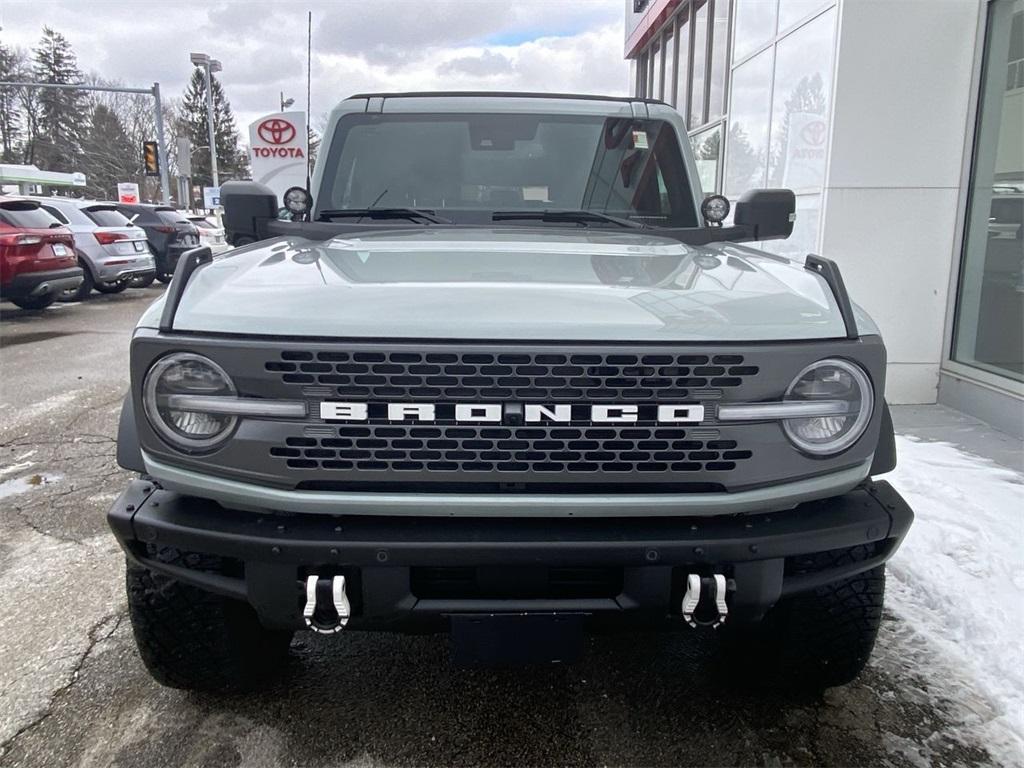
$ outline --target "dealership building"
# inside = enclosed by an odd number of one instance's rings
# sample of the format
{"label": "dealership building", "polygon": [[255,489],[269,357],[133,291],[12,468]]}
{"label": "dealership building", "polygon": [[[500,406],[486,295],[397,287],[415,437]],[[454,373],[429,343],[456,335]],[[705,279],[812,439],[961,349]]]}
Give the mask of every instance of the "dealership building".
{"label": "dealership building", "polygon": [[797,194],[797,220],[792,238],[764,246],[791,256],[814,252],[838,261],[851,294],[878,322],[886,339],[889,356],[887,396],[892,403],[945,403],[1019,437],[1024,427],[1024,0],[626,0],[625,57],[630,61],[633,95],[664,100],[684,115],[705,191],[722,193],[734,201],[748,188],[789,187]]}

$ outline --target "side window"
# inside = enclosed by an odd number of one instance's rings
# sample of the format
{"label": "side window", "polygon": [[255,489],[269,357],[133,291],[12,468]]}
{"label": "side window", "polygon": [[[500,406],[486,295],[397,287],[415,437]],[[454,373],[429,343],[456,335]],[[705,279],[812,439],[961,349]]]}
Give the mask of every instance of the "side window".
{"label": "side window", "polygon": [[41,205],[40,207],[42,208],[53,216],[59,221],[63,224],[69,224],[68,219],[57,209],[51,206]]}

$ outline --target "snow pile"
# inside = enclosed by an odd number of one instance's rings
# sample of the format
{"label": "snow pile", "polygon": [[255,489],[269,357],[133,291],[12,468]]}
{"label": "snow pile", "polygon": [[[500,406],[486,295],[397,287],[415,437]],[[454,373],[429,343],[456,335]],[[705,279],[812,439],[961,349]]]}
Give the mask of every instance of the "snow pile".
{"label": "snow pile", "polygon": [[897,435],[898,468],[885,478],[898,489],[916,513],[915,523],[888,567],[890,607],[974,679],[979,691],[994,702],[1000,714],[997,724],[1010,729],[1009,739],[1024,746],[1024,476],[943,443],[929,443]]}

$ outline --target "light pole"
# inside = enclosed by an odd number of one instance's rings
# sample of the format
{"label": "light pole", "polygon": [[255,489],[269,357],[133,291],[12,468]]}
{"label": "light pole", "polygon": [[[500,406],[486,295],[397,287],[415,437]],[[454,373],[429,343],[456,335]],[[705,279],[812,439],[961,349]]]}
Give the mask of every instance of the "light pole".
{"label": "light pole", "polygon": [[283,112],[294,104],[295,100],[292,98],[284,99],[283,90],[280,94],[280,111]]}
{"label": "light pole", "polygon": [[199,53],[190,53],[190,60],[195,65],[203,68],[205,77],[208,114],[208,125],[210,148],[211,164],[212,186],[216,188],[220,186],[217,163],[215,139],[214,111],[212,89],[212,73],[221,71],[222,67],[218,60],[210,58],[207,54]]}

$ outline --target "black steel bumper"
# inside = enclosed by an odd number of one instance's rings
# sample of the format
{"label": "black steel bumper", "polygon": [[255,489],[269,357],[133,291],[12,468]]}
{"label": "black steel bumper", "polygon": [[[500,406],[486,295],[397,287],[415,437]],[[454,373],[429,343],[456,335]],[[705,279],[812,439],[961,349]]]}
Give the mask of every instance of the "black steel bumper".
{"label": "black steel bumper", "polygon": [[53,293],[75,288],[81,284],[83,279],[83,270],[78,266],[55,270],[21,273],[13,277],[9,283],[0,288],[0,298],[9,299],[21,299]]}
{"label": "black steel bumper", "polygon": [[303,582],[308,575],[345,575],[353,611],[349,629],[445,630],[452,615],[525,612],[582,614],[595,623],[659,623],[678,616],[687,573],[724,573],[734,587],[729,596],[731,621],[756,620],[781,597],[853,575],[886,561],[899,545],[914,518],[911,509],[887,482],[869,482],[844,495],[772,514],[704,518],[584,519],[391,518],[348,516],[256,514],[224,509],[215,503],[156,488],[152,481],[134,480],[108,513],[108,522],[129,557],[138,564],[210,591],[248,601],[268,627],[302,628]]}

